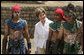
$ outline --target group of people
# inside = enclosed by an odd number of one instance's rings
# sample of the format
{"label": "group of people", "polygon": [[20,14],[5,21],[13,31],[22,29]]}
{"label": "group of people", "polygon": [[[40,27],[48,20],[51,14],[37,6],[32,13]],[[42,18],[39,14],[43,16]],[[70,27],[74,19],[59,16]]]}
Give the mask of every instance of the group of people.
{"label": "group of people", "polygon": [[[74,17],[74,13],[70,11],[67,15],[68,15],[67,19],[64,15],[64,11],[60,8],[57,8],[51,16],[54,15],[55,21],[52,21],[47,18],[45,9],[41,7],[39,7],[35,9],[35,13],[36,17],[40,20],[39,22],[35,24],[34,37],[34,46],[35,54],[75,54],[82,53],[83,51],[83,21],[81,22],[75,19],[77,18]],[[2,53],[5,54],[30,54],[31,52],[31,47],[32,49],[31,45],[29,33],[28,29],[28,25],[26,20],[20,18],[21,10],[21,9],[18,5],[17,3],[12,9],[12,17],[11,19],[7,19],[5,22],[5,33],[2,44]],[[26,38],[27,44],[26,42],[27,46],[27,47],[25,46],[24,37]],[[8,48],[7,45],[7,41],[8,43]],[[8,37],[9,35],[9,39],[8,41]]]}

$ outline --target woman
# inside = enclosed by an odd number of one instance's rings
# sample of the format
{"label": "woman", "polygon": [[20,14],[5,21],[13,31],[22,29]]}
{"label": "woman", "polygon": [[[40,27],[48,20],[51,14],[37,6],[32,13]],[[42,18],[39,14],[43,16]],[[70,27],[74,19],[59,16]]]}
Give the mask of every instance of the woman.
{"label": "woman", "polygon": [[37,17],[40,21],[37,23],[35,25],[34,38],[34,42],[35,54],[45,54],[46,45],[46,41],[48,37],[49,31],[49,23],[53,22],[51,21],[46,17],[46,13],[44,9],[40,7],[41,8],[36,8],[35,11],[35,13]]}

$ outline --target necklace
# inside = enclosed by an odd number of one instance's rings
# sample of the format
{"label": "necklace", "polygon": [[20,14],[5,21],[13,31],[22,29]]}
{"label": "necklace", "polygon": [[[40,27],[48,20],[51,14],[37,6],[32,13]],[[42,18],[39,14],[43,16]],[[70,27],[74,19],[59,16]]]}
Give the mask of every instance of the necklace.
{"label": "necklace", "polygon": [[75,32],[77,29],[76,23],[70,24],[66,22],[63,24],[63,25],[65,29],[66,29],[71,32]]}

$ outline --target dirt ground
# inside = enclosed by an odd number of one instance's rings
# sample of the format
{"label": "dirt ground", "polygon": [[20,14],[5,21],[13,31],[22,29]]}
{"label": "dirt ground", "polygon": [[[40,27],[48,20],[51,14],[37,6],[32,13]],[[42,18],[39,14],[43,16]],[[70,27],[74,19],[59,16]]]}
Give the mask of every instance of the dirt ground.
{"label": "dirt ground", "polygon": [[[70,3],[74,4],[74,6],[78,5],[79,6],[83,6],[83,1],[47,1],[45,2],[43,3],[45,4],[32,4],[22,3],[18,3],[18,5],[22,7],[25,6],[66,6]],[[16,3],[3,2],[1,2],[1,7],[13,7]],[[12,5],[11,6],[11,4],[12,4]]]}

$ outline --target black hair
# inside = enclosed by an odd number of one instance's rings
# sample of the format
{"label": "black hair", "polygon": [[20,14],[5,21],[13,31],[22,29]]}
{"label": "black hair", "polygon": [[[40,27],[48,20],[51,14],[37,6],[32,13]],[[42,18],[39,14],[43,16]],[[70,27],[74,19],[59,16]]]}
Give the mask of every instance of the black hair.
{"label": "black hair", "polygon": [[73,4],[71,3],[69,3],[67,7],[68,11],[69,10],[75,11],[75,8]]}

